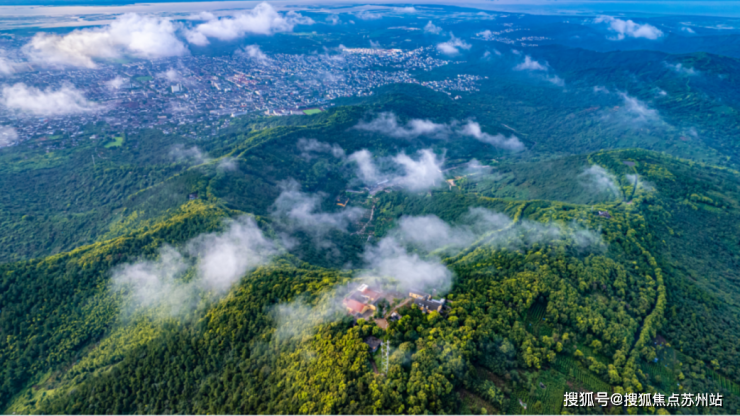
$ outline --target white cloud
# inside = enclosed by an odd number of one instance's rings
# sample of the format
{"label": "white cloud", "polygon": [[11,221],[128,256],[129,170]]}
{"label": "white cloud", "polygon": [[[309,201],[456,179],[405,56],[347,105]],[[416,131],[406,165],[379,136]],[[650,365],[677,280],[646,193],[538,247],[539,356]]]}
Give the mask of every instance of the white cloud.
{"label": "white cloud", "polygon": [[241,56],[255,61],[261,64],[267,63],[271,60],[263,53],[258,45],[249,45],[243,48],[245,49],[236,52]]}
{"label": "white cloud", "polygon": [[220,160],[217,166],[217,169],[221,171],[236,171],[238,168],[238,160],[232,157],[224,157],[224,158]]}
{"label": "white cloud", "polygon": [[338,15],[334,14],[333,14],[331,15],[330,15],[326,18],[326,22],[331,23],[329,24],[335,25],[339,24],[341,21]]}
{"label": "white cloud", "polygon": [[392,235],[400,241],[422,249],[428,252],[433,251],[442,247],[463,247],[472,243],[476,237],[474,231],[468,227],[453,227],[436,216],[432,215],[412,217],[404,216],[398,222],[398,227]]}
{"label": "white cloud", "polygon": [[459,53],[461,49],[467,50],[471,48],[471,45],[460,39],[455,37],[451,32],[450,35],[450,39],[446,42],[441,43],[437,44],[437,50],[444,54],[450,55],[454,55]]}
{"label": "white cloud", "polygon": [[[512,68],[517,71],[540,71],[547,72],[550,70],[546,62],[544,65],[537,61],[532,59],[529,55],[525,55],[524,61]],[[565,81],[557,75],[552,75],[546,74],[542,75],[545,80],[553,84],[561,87],[565,87]]]}
{"label": "white cloud", "polygon": [[166,79],[167,80],[171,82],[177,82],[182,80],[182,77],[180,73],[176,70],[172,68],[169,68],[169,69],[160,73],[156,74],[157,77]]}
{"label": "white cloud", "polygon": [[282,338],[310,334],[316,325],[346,316],[346,310],[341,306],[343,297],[363,283],[380,286],[387,285],[401,291],[416,289],[443,296],[451,288],[454,275],[442,262],[435,251],[441,249],[454,254],[483,236],[481,243],[495,247],[504,247],[517,250],[533,244],[565,244],[582,249],[601,249],[605,247],[599,233],[584,229],[575,223],[569,225],[554,223],[546,224],[524,220],[514,223],[507,215],[476,207],[461,218],[462,224],[451,225],[432,215],[420,217],[402,217],[390,232],[376,244],[366,246],[363,255],[365,270],[348,284],[336,285],[322,295],[312,306],[299,299],[291,304],[278,306],[275,311],[278,325],[275,335]]}
{"label": "white cloud", "polygon": [[409,253],[395,238],[384,238],[377,245],[367,247],[363,256],[366,263],[373,270],[375,275],[385,278],[390,278],[398,282],[402,289],[414,289],[429,290],[434,289],[444,294],[451,286],[453,274],[436,257],[424,258],[415,253]]}
{"label": "white cloud", "polygon": [[410,6],[406,7],[394,7],[393,10],[394,12],[399,13],[416,13],[417,11],[413,6]]}
{"label": "white cloud", "polygon": [[226,41],[240,38],[248,34],[256,34],[269,35],[279,32],[290,32],[297,24],[313,24],[314,20],[291,11],[282,15],[266,2],[258,4],[253,10],[236,14],[232,17],[217,18],[213,16],[207,21],[186,32],[186,38],[190,43],[201,46],[209,44],[208,37]]}
{"label": "white cloud", "polygon": [[231,223],[229,227],[225,232],[202,235],[189,242],[186,249],[190,255],[198,259],[196,266],[200,280],[198,283],[201,287],[221,293],[225,293],[230,287],[235,282],[248,271],[266,263],[277,251],[270,240],[266,239],[253,219],[245,217]]}
{"label": "white cloud", "polygon": [[633,121],[641,122],[652,121],[656,121],[660,119],[657,111],[648,107],[645,103],[634,97],[631,97],[625,93],[619,91],[619,95],[624,99],[624,109],[627,114],[632,117]]}
{"label": "white cloud", "polygon": [[117,58],[126,55],[150,59],[186,55],[188,51],[184,44],[176,37],[177,24],[168,19],[128,13],[119,17],[109,25],[102,28],[77,30],[65,35],[60,35],[43,32],[38,33],[22,49],[32,62],[44,65],[74,66],[92,68],[96,67],[94,60]]}
{"label": "white cloud", "polygon": [[422,257],[416,254],[410,254],[406,247],[412,247],[423,252],[430,253],[442,249],[446,252],[456,252],[485,236],[485,244],[495,247],[505,247],[516,250],[535,244],[544,244],[560,241],[582,248],[603,249],[604,245],[599,233],[581,227],[575,223],[569,225],[554,223],[547,224],[526,220],[515,223],[507,215],[478,207],[474,207],[462,216],[458,225],[451,225],[432,215],[417,217],[402,217],[395,228],[375,246],[367,247],[364,256],[366,263],[380,276],[392,278],[400,283],[403,288],[436,289],[443,293],[450,287],[452,275],[439,261],[435,255]]}
{"label": "white cloud", "polygon": [[602,86],[595,86],[594,85],[593,90],[595,94],[602,93],[604,93],[609,94],[610,92],[606,87]]}
{"label": "white cloud", "polygon": [[16,129],[12,126],[0,125],[0,147],[4,147],[10,145],[14,143],[18,140],[18,134]]}
{"label": "white cloud", "polygon": [[444,159],[437,159],[437,155],[429,149],[419,151],[419,159],[415,160],[404,153],[399,154],[393,158],[394,162],[402,167],[405,173],[404,175],[395,179],[394,184],[412,192],[424,190],[433,187],[442,182],[443,178],[443,174],[440,168]]}
{"label": "white cloud", "polygon": [[424,30],[425,32],[435,34],[439,34],[441,33],[443,29],[433,24],[431,20],[425,25]]}
{"label": "white cloud", "polygon": [[104,84],[107,88],[112,90],[119,89],[125,84],[130,81],[126,78],[123,78],[119,76],[116,76],[116,77],[110,80],[104,82]]}
{"label": "white cloud", "polygon": [[186,17],[187,20],[191,20],[208,21],[216,19],[216,17],[213,13],[205,11],[203,11],[196,14],[191,14],[190,16]]}
{"label": "white cloud", "polygon": [[320,208],[322,199],[321,195],[311,195],[300,191],[298,183],[292,180],[282,184],[282,192],[274,203],[272,215],[285,229],[292,232],[299,230],[308,233],[313,237],[316,244],[322,247],[332,246],[331,242],[325,239],[327,233],[334,230],[346,232],[349,225],[362,217],[364,210],[358,207],[351,207],[335,212],[322,212]]}
{"label": "white cloud", "polygon": [[631,174],[624,175],[629,182],[633,186],[637,185],[637,190],[642,190],[648,192],[652,192],[656,190],[653,184],[648,182],[642,181],[639,175]]}
{"label": "white cloud", "polygon": [[412,139],[423,135],[424,136],[435,138],[445,138],[449,132],[449,127],[444,124],[440,124],[424,119],[413,119],[407,122],[405,126],[400,125],[395,114],[391,112],[385,112],[379,114],[377,118],[369,122],[360,121],[354,128],[360,130],[381,133],[396,138]]}
{"label": "white cloud", "polygon": [[373,184],[379,182],[380,176],[379,171],[374,162],[372,154],[369,150],[364,149],[353,153],[348,157],[348,161],[353,162],[357,164],[359,178],[366,184]]}
{"label": "white cloud", "polygon": [[367,10],[364,10],[356,14],[356,18],[357,17],[363,20],[374,20],[381,19],[383,16],[380,14],[373,13]]}
{"label": "white cloud", "polygon": [[465,165],[463,172],[466,175],[489,174],[493,171],[493,167],[481,164],[478,160],[474,158],[469,161]]}
{"label": "white cloud", "polygon": [[310,139],[300,138],[297,144],[297,148],[301,151],[302,158],[310,160],[312,158],[314,153],[326,153],[330,154],[336,158],[344,158],[345,154],[344,150],[337,144],[331,144],[318,141],[315,139]]}
{"label": "white cloud", "polygon": [[369,39],[370,47],[373,49],[379,49],[380,47],[380,43],[376,41],[370,40]]}
{"label": "white cloud", "polygon": [[643,38],[651,40],[655,40],[663,36],[663,32],[657,28],[647,23],[643,24],[636,23],[631,20],[624,20],[608,16],[600,16],[594,20],[594,23],[604,23],[608,24],[611,31],[616,32],[616,36],[611,40],[622,40],[626,37],[639,38]]}
{"label": "white cloud", "polygon": [[496,147],[507,149],[514,151],[520,151],[525,149],[524,145],[517,137],[512,135],[511,137],[507,138],[500,134],[493,135],[483,132],[479,124],[473,121],[469,121],[461,130],[461,134],[472,137],[480,141]]}
{"label": "white cloud", "polygon": [[[206,292],[222,295],[247,272],[267,263],[277,252],[272,242],[266,239],[254,221],[248,217],[243,217],[229,223],[225,232],[202,235],[191,240],[183,251],[167,246],[162,247],[158,260],[147,260],[121,266],[114,271],[111,281],[111,289],[116,292],[121,291],[128,294],[127,298],[129,311],[140,308],[164,308],[167,315],[174,315],[184,313],[196,306],[200,296]],[[195,276],[186,282],[180,279],[191,267],[195,272]]]}
{"label": "white cloud", "polygon": [[515,49],[512,49],[511,52],[515,55],[521,55],[522,52]]}
{"label": "white cloud", "polygon": [[700,72],[692,68],[683,66],[684,65],[680,63],[674,64],[670,64],[666,62],[665,64],[667,68],[668,68],[677,73],[681,75],[682,75],[692,76],[700,74],[698,73]]}
{"label": "white cloud", "polygon": [[201,164],[210,161],[210,158],[196,146],[193,146],[189,148],[185,148],[184,144],[177,144],[172,146],[169,153],[170,157],[179,162],[185,162],[193,164]]}
{"label": "white cloud", "polygon": [[357,165],[357,175],[362,182],[372,187],[382,184],[386,187],[394,186],[413,192],[425,190],[441,184],[444,176],[440,169],[444,159],[438,158],[436,154],[429,149],[419,150],[417,160],[403,153],[389,158],[381,158],[376,161],[370,151],[363,149],[350,155],[347,160]]}
{"label": "white cloud", "polygon": [[695,34],[695,31],[691,28],[686,26],[682,26],[684,27],[681,27],[681,30],[691,34]]}
{"label": "white cloud", "polygon": [[587,169],[580,175],[585,181],[585,186],[591,189],[597,193],[607,192],[618,197],[619,193],[617,185],[617,180],[615,176],[599,165],[593,165]]}
{"label": "white cloud", "polygon": [[546,80],[558,86],[563,87],[565,86],[565,82],[563,79],[556,75],[551,75],[553,76],[546,76]]}
{"label": "white cloud", "polygon": [[39,116],[58,116],[96,111],[102,108],[98,105],[87,100],[82,92],[67,84],[56,90],[49,88],[43,91],[34,87],[29,87],[22,83],[18,83],[11,86],[3,85],[0,103],[8,109]]}
{"label": "white cloud", "polygon": [[523,70],[536,71],[547,71],[546,66],[542,65],[538,61],[534,60],[527,54],[524,61],[514,67],[514,70],[519,70],[519,71]]}
{"label": "white cloud", "polygon": [[419,119],[412,119],[404,126],[400,124],[394,113],[390,112],[380,113],[377,118],[369,122],[362,121],[353,128],[361,130],[381,133],[392,137],[410,139],[423,136],[439,139],[444,139],[454,132],[466,136],[473,137],[478,140],[502,148],[517,151],[525,149],[523,145],[515,135],[507,138],[500,134],[493,136],[481,131],[480,124],[470,121],[460,129],[456,129],[456,120],[449,124],[443,123],[435,123],[429,120]]}
{"label": "white cloud", "polygon": [[10,59],[6,57],[6,51],[0,48],[0,77],[4,76],[8,76],[14,74],[19,68],[21,64]]}
{"label": "white cloud", "polygon": [[494,36],[491,30],[485,30],[480,32],[479,33],[478,31],[477,36],[480,37],[485,40],[491,40]]}

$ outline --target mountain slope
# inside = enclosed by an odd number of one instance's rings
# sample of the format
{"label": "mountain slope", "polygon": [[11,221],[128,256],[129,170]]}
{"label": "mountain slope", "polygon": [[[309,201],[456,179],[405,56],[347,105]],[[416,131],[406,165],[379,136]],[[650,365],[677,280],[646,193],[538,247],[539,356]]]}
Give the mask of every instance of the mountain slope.
{"label": "mountain slope", "polygon": [[[740,323],[735,304],[739,294],[726,270],[734,267],[735,242],[714,231],[731,225],[737,214],[739,174],[637,149],[590,154],[586,160],[604,167],[616,177],[622,197],[595,206],[542,200],[505,200],[476,195],[474,182],[427,196],[398,193],[383,194],[377,201],[376,240],[393,232],[399,216],[435,215],[454,225],[463,220],[471,206],[505,214],[512,220],[507,226],[484,231],[472,245],[439,252],[456,279],[448,296],[452,308],[445,313],[424,315],[416,308],[403,309],[403,318],[383,331],[372,321],[354,323],[334,306],[344,285],[354,280],[355,273],[319,268],[285,258],[246,275],[225,298],[193,316],[162,319],[145,315],[113,327],[101,327],[101,333],[77,344],[80,363],[69,362],[74,355],[48,354],[57,358],[38,368],[37,387],[15,396],[9,410],[51,413],[366,413],[478,412],[473,406],[483,405],[490,411],[519,412],[519,401],[528,404],[526,413],[560,413],[563,393],[577,387],[593,391],[674,393],[676,381],[684,392],[718,391],[726,395],[724,411],[731,413],[738,408],[736,334]],[[388,375],[374,373],[373,363],[382,369],[383,357],[371,354],[362,339],[370,335],[385,337],[392,345]],[[569,173],[566,163],[561,180],[578,182],[578,169]],[[688,235],[707,243],[692,247],[681,240]],[[206,210],[207,225],[226,213]],[[21,326],[7,319],[5,334]],[[79,349],[100,338],[97,348]],[[598,216],[596,210],[607,210],[612,218]],[[167,221],[173,227],[189,215]],[[56,351],[53,341],[40,352]],[[22,270],[19,265],[5,265],[10,270]]]}

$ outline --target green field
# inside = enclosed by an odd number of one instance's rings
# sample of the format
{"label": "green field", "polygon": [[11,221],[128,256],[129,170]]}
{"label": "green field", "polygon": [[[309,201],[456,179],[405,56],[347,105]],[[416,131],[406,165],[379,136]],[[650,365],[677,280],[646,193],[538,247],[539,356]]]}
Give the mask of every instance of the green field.
{"label": "green field", "polygon": [[319,109],[306,109],[308,110],[303,110],[304,114],[309,115],[319,114],[323,111]]}
{"label": "green field", "polygon": [[136,77],[135,80],[140,82],[143,83],[147,82],[153,79],[153,77],[151,76],[138,76],[140,77]]}
{"label": "green field", "polygon": [[124,137],[122,136],[118,136],[114,137],[113,141],[108,143],[103,146],[106,148],[122,147],[124,141]]}

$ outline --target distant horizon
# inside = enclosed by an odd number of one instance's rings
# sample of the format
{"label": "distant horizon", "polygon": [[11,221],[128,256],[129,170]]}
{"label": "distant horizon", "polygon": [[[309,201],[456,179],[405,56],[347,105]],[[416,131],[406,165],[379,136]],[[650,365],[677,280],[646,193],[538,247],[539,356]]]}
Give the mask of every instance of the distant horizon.
{"label": "distant horizon", "polygon": [[[538,15],[564,15],[624,14],[650,16],[662,16],[679,15],[730,18],[740,17],[740,1],[732,0],[699,1],[693,0],[662,0],[640,1],[625,0],[599,1],[517,0],[468,0],[464,2],[455,2],[444,0],[423,0],[389,1],[379,0],[368,2],[337,0],[330,0],[319,2],[307,0],[280,0],[267,2],[278,7],[294,7],[331,6],[335,7],[364,5],[371,6],[406,5],[451,6],[495,11],[533,14]],[[32,0],[11,0],[0,7],[0,15],[5,17],[80,14],[141,12],[169,12],[182,11],[178,4],[188,4],[187,9],[193,9],[196,4],[203,10],[232,9],[250,9],[264,0],[163,0],[143,2],[132,1],[128,2],[99,0],[64,0],[44,2]]]}

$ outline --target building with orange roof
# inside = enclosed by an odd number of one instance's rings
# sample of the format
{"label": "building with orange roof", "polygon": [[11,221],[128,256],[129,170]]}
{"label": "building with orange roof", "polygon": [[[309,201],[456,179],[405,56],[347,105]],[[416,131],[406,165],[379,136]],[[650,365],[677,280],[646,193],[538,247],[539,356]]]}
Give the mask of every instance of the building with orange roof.
{"label": "building with orange roof", "polygon": [[368,310],[369,306],[354,299],[344,299],[343,304],[348,310],[349,313],[354,314],[361,314]]}

